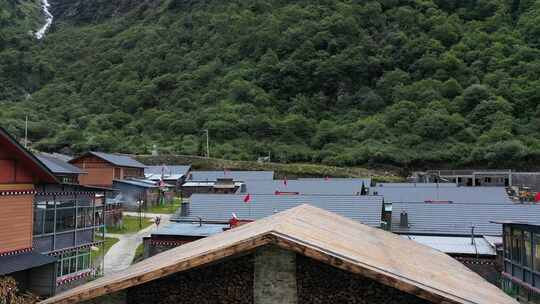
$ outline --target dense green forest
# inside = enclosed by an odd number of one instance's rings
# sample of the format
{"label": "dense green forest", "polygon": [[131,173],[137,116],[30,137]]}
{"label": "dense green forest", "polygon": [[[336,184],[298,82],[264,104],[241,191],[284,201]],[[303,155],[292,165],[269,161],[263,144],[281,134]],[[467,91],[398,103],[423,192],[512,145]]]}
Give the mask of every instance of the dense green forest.
{"label": "dense green forest", "polygon": [[0,124],[19,137],[23,135],[25,115],[29,116],[29,135],[34,147],[42,150],[78,153],[88,149],[147,154],[155,144],[162,153],[203,154],[206,139],[203,130],[209,130],[212,155],[232,159],[252,160],[271,153],[273,160],[287,162],[318,162],[340,166],[387,164],[403,166],[527,166],[540,160],[540,1],[528,0],[216,0],[116,0],[53,0],[55,22],[44,40],[38,41],[22,26],[4,27],[18,17],[5,8],[0,11]]}

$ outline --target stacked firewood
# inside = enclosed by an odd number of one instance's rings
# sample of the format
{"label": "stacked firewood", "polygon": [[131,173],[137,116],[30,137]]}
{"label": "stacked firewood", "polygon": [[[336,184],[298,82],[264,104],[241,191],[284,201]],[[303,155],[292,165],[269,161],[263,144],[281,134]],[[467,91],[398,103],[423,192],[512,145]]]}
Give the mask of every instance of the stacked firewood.
{"label": "stacked firewood", "polygon": [[329,303],[364,304],[426,304],[430,302],[424,300],[390,287],[381,284],[373,280],[341,270],[323,263],[301,256],[297,256],[297,274],[298,304],[324,304]]}
{"label": "stacked firewood", "polygon": [[238,258],[229,260],[205,267],[197,268],[146,283],[142,285],[130,288],[127,295],[127,303],[138,303],[145,304],[149,303],[180,304],[184,303],[213,304],[249,304],[253,303],[253,256],[249,255]]}

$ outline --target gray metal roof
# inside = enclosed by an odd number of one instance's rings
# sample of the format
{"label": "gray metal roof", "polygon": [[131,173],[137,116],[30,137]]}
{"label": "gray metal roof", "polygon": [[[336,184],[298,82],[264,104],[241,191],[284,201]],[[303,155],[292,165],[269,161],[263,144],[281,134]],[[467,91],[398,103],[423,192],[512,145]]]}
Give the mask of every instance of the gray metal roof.
{"label": "gray metal roof", "polygon": [[375,227],[379,227],[381,222],[382,204],[382,198],[377,196],[310,195],[250,195],[251,199],[248,203],[244,202],[245,195],[224,195],[202,194],[193,194],[190,199],[189,214],[189,218],[200,217],[205,220],[214,221],[228,221],[234,212],[239,219],[248,220],[255,220],[266,217],[278,212],[293,208],[302,204],[307,204],[333,212],[365,224]]}
{"label": "gray metal roof", "polygon": [[455,183],[376,183],[375,187],[387,187],[408,188],[436,188],[451,187],[455,187],[459,186]]}
{"label": "gray metal roof", "polygon": [[223,228],[229,228],[229,224],[213,224],[205,223],[201,225],[198,223],[188,223],[172,222],[161,228],[151,233],[152,235],[171,236],[185,236],[204,237],[219,233],[224,231]]}
{"label": "gray metal roof", "polygon": [[125,155],[113,154],[106,153],[100,152],[95,152],[91,151],[90,154],[94,155],[115,165],[123,167],[143,168],[147,167],[145,165],[130,157]]}
{"label": "gray metal roof", "polygon": [[29,269],[37,267],[56,262],[56,258],[43,254],[36,252],[32,251],[14,255],[0,256],[0,275],[5,275],[20,271]]}
{"label": "gray metal roof", "polygon": [[219,178],[231,178],[235,181],[265,180],[273,180],[274,176],[274,171],[225,171],[191,171],[188,176],[187,181],[215,181]]}
{"label": "gray metal roof", "polygon": [[412,240],[439,251],[449,254],[489,255],[496,256],[496,251],[486,239],[482,237],[475,237],[473,242],[471,242],[472,238],[470,236],[464,237],[440,236],[409,235],[403,235],[402,237]]}
{"label": "gray metal roof", "polygon": [[368,190],[370,181],[361,179],[343,179],[335,180],[331,179],[327,180],[323,179],[302,179],[300,180],[287,180],[286,185],[284,180],[254,181],[247,181],[244,186],[238,189],[238,193],[263,194],[273,194],[276,192],[296,192],[303,195],[315,194],[326,195],[360,195],[362,188],[362,184],[364,184],[365,190]]}
{"label": "gray metal roof", "polygon": [[84,172],[79,168],[61,159],[56,157],[52,154],[44,153],[35,153],[35,156],[51,171],[55,174],[83,174]]}
{"label": "gray metal roof", "polygon": [[133,180],[113,180],[113,188],[115,183],[121,183],[135,186],[145,188],[158,188],[158,184],[157,186],[153,181]]}
{"label": "gray metal roof", "polygon": [[[475,227],[474,231],[476,235],[491,235],[495,236],[502,235],[502,225],[493,223],[493,221],[513,220],[540,223],[540,205],[524,204],[502,204],[498,203],[490,204],[486,203],[478,204],[459,204],[455,203],[447,204],[419,203],[393,203],[392,218],[392,231],[397,233],[412,234],[453,235],[471,235],[471,226]],[[400,215],[403,211],[407,213],[409,226],[405,227],[400,226]]]}
{"label": "gray metal roof", "polygon": [[191,170],[191,166],[189,165],[160,165],[158,166],[147,166],[145,169],[145,175],[157,176],[161,177],[162,171],[165,178],[173,176],[179,176],[179,179],[180,178],[187,175],[187,173]]}
{"label": "gray metal roof", "polygon": [[513,203],[507,194],[504,187],[428,187],[406,187],[380,186],[370,188],[370,194],[374,194],[383,196],[386,203],[405,202],[447,201],[455,203],[487,203],[492,204],[496,203],[509,204]]}

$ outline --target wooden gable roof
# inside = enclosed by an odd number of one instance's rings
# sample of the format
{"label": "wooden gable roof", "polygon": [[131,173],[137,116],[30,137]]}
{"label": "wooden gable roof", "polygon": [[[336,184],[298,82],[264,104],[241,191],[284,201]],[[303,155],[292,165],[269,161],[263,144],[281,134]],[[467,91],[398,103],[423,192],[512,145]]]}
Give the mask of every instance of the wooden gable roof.
{"label": "wooden gable roof", "polygon": [[178,247],[147,259],[124,270],[80,286],[44,301],[41,303],[74,303],[118,291],[179,272],[197,267],[248,251],[260,246],[271,244],[287,249],[347,271],[360,274],[386,285],[431,301],[435,303],[516,304],[516,301],[449,256],[417,243],[379,229],[372,228],[329,212],[307,205],[303,205],[260,220]]}
{"label": "wooden gable roof", "polygon": [[54,175],[44,164],[25,148],[5,130],[0,127],[0,149],[14,159],[21,162],[26,170],[28,170],[28,174],[34,179],[34,183],[58,183],[58,181]]}

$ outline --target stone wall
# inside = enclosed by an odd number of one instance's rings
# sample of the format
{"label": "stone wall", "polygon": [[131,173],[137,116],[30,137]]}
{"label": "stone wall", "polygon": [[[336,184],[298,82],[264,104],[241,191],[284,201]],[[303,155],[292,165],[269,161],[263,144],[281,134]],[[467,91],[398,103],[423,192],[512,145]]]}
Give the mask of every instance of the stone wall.
{"label": "stone wall", "polygon": [[257,249],[255,255],[254,294],[254,304],[272,304],[276,303],[285,304],[297,304],[297,298],[296,261],[296,253],[275,247],[268,246]]}
{"label": "stone wall", "polygon": [[291,304],[345,303],[352,304],[426,304],[431,303],[364,277],[341,270],[300,255],[273,247],[261,247],[251,254],[226,260],[226,261],[176,274],[131,288],[127,292],[126,303],[179,303],[216,304],[220,303],[249,304],[268,304],[272,303]]}
{"label": "stone wall", "polygon": [[176,304],[188,303],[207,304],[253,304],[253,284],[254,262],[253,255],[247,255],[204,267],[192,269],[188,271],[172,275],[131,288],[127,291],[126,303],[130,304],[134,303],[147,304],[153,303]]}
{"label": "stone wall", "polygon": [[297,260],[298,304],[312,304],[335,303],[360,304],[427,304],[431,302],[386,286],[379,283],[356,274],[353,274],[317,261],[298,255]]}

